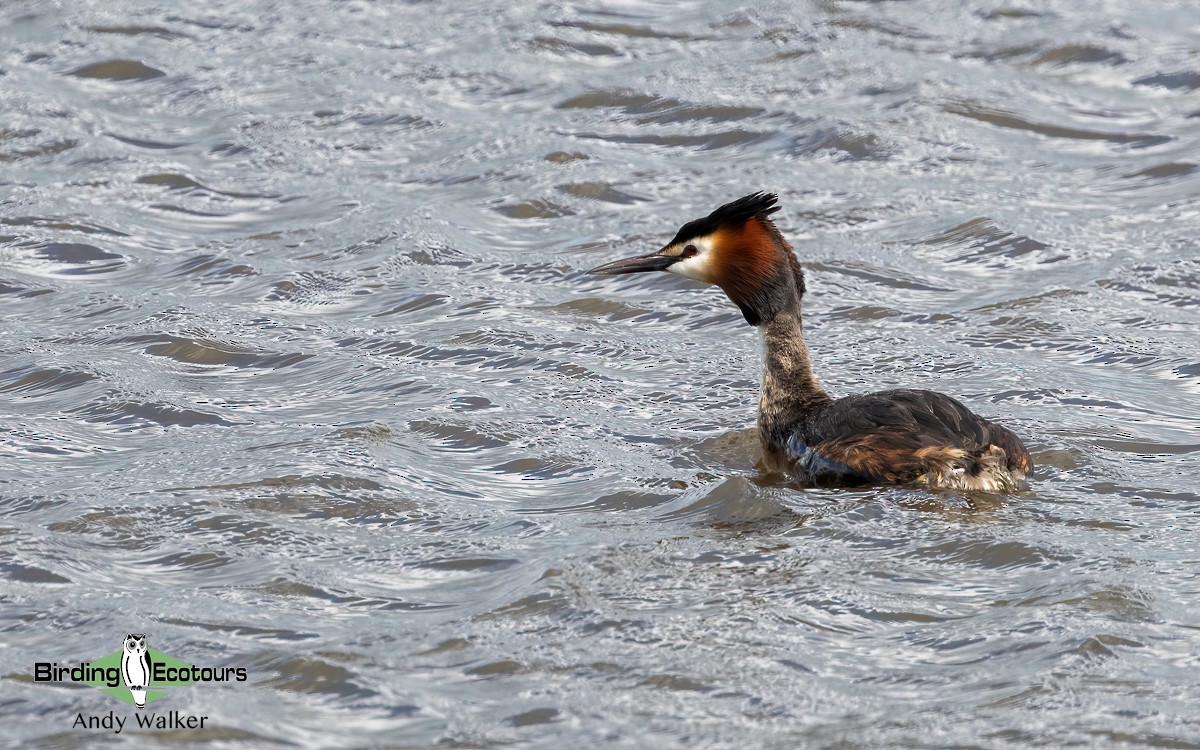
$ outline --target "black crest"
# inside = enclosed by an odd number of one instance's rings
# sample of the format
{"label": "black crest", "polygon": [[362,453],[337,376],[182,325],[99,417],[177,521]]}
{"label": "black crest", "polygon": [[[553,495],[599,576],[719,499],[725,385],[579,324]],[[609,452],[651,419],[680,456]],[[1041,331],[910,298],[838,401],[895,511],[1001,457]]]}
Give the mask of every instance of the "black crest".
{"label": "black crest", "polygon": [[711,234],[724,225],[740,226],[756,215],[766,216],[780,209],[775,205],[778,199],[778,195],[759,191],[743,197],[717,208],[706,217],[689,222],[682,226],[668,246]]}

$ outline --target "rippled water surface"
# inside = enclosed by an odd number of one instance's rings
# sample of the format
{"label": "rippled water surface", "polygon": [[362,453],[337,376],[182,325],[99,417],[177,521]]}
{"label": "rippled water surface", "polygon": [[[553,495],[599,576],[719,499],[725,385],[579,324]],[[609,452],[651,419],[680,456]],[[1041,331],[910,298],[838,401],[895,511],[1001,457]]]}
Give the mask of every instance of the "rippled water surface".
{"label": "rippled water surface", "polygon": [[[0,739],[12,747],[177,746],[356,748],[1200,747],[1200,199],[1200,12],[1195,3],[980,0],[928,2],[672,3],[155,3],[17,0],[0,5],[0,539]],[[685,221],[757,188],[781,194],[780,225],[807,270],[806,327],[823,382],[836,394],[901,385],[944,390],[1024,436],[1038,466],[1027,494],[977,497],[900,488],[808,491],[756,470],[757,337],[718,291],[663,274],[603,279],[583,274],[591,265],[659,247]],[[205,730],[103,732],[71,728],[76,714],[136,713],[98,690],[33,681],[34,661],[76,662],[113,652],[129,631],[188,664],[245,667],[247,682],[177,688],[149,708],[209,716]]]}

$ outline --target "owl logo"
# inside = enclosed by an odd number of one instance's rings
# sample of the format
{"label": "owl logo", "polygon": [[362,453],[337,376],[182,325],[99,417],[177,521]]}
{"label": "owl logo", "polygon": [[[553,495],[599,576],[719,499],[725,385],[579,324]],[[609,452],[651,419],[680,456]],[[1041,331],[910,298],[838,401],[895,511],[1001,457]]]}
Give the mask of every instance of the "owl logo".
{"label": "owl logo", "polygon": [[148,650],[145,634],[127,634],[122,642],[121,673],[125,686],[129,689],[138,709],[144,709],[146,704],[146,692],[151,678],[152,666]]}

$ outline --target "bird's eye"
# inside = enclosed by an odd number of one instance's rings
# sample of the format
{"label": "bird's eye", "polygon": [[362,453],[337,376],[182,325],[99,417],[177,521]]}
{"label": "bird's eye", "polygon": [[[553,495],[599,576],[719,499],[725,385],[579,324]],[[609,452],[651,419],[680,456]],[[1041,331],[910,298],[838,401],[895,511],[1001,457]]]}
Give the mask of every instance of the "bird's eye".
{"label": "bird's eye", "polygon": [[699,251],[695,245],[689,244],[684,249],[681,254],[681,257],[685,258],[689,258],[693,257],[698,254]]}

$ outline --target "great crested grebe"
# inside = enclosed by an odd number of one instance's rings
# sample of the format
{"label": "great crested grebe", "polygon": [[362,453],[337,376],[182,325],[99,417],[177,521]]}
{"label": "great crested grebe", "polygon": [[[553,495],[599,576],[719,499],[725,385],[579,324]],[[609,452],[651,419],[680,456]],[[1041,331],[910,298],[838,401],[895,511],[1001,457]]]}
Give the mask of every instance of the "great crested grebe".
{"label": "great crested grebe", "polygon": [[685,223],[672,240],[657,253],[620,260],[591,269],[592,274],[611,275],[664,270],[720,287],[742,312],[747,322],[760,329],[766,354],[757,424],[768,467],[792,471],[801,482],[818,485],[852,485],[872,483],[924,483],[931,487],[1005,492],[1020,488],[1032,464],[1026,449],[1013,433],[974,414],[954,398],[932,391],[899,389],[832,399],[815,378],[802,331],[801,301],[805,291],[804,274],[792,250],[768,215],[778,210],[776,194],[757,192],[721,206],[706,217]]}

